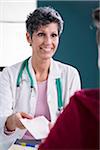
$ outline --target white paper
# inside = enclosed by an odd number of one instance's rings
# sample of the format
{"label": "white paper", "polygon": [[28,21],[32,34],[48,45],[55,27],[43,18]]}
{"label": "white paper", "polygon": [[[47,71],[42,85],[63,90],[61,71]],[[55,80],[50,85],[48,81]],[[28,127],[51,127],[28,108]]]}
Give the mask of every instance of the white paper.
{"label": "white paper", "polygon": [[41,139],[46,138],[50,130],[49,129],[49,124],[48,126],[49,122],[44,116],[40,116],[38,117],[37,117],[33,119],[25,119],[27,118],[23,119],[20,119],[20,120],[22,123],[26,128],[34,137],[36,139]]}

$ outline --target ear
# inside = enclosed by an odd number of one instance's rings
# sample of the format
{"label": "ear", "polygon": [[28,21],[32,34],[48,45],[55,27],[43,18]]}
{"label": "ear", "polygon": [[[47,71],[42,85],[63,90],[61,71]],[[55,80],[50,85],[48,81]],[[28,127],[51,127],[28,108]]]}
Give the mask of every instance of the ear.
{"label": "ear", "polygon": [[32,41],[31,37],[29,33],[30,32],[26,32],[26,38],[29,44],[31,45]]}

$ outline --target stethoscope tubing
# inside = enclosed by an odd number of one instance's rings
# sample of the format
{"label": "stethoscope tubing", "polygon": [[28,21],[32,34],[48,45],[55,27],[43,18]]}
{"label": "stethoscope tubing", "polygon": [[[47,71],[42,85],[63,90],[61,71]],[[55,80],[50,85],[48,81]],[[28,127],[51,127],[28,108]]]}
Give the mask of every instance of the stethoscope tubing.
{"label": "stethoscope tubing", "polygon": [[[21,82],[22,74],[25,68],[26,68],[26,70],[28,74],[30,80],[31,86],[29,87],[33,88],[34,86],[34,84],[33,79],[29,70],[28,63],[28,61],[30,57],[27,59],[23,61],[25,62],[23,62],[21,67],[19,71],[18,77],[17,78],[17,82],[16,86],[19,87]],[[58,110],[59,114],[63,109],[63,106],[62,93],[61,81],[59,77],[58,79],[57,77],[56,82],[57,93],[58,99]]]}

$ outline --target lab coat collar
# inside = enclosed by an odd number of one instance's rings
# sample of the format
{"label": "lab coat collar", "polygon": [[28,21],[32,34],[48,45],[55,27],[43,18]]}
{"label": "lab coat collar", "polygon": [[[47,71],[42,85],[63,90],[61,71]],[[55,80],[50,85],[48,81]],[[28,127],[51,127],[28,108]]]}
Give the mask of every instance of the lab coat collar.
{"label": "lab coat collar", "polygon": [[56,79],[61,77],[60,69],[59,68],[57,64],[57,60],[56,62],[52,57],[51,59],[50,72],[49,77],[53,79]]}
{"label": "lab coat collar", "polygon": [[28,63],[28,65],[30,72],[31,73],[34,84],[34,87],[38,86],[37,85],[35,73],[32,67],[32,57],[30,57]]}

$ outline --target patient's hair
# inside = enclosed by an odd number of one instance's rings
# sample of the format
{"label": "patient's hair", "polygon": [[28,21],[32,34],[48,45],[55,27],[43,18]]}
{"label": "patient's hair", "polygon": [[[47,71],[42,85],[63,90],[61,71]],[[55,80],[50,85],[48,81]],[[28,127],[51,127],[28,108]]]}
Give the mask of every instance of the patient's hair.
{"label": "patient's hair", "polygon": [[96,28],[97,28],[96,37],[97,44],[100,45],[100,7],[99,7],[95,9],[94,9],[92,13],[93,21]]}

